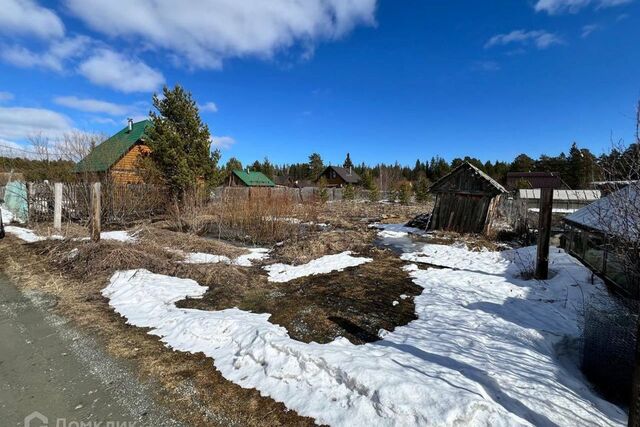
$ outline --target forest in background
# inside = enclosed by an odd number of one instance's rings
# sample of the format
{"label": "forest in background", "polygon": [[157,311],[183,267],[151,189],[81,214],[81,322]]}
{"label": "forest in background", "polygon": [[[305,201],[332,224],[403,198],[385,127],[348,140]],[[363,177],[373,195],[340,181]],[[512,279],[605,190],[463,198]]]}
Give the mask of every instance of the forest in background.
{"label": "forest in background", "polygon": [[[625,155],[624,151],[640,150],[639,143],[634,143],[623,149],[614,148],[608,153],[597,157],[588,148],[581,148],[574,142],[567,152],[555,156],[543,155],[535,159],[526,154],[520,154],[512,162],[498,161],[485,161],[472,157],[456,158],[449,162],[438,156],[434,156],[427,160],[416,160],[415,165],[385,164],[370,165],[354,162],[348,153],[344,162],[336,166],[350,167],[363,178],[365,186],[375,185],[379,190],[392,190],[403,183],[428,183],[436,181],[464,161],[468,161],[501,183],[506,183],[507,172],[556,172],[571,189],[588,188],[590,182],[603,179],[601,166]],[[233,156],[223,165],[215,166],[222,182],[231,170],[247,168],[265,173],[269,177],[274,179],[279,176],[287,176],[293,181],[314,181],[329,163],[325,163],[319,153],[312,153],[306,162],[276,165],[267,158],[244,165]],[[0,172],[21,172],[28,181],[40,182],[44,180],[68,182],[75,180],[72,171],[75,162],[61,159],[37,160],[21,157],[0,157]],[[633,176],[634,171],[624,171],[623,177]]]}

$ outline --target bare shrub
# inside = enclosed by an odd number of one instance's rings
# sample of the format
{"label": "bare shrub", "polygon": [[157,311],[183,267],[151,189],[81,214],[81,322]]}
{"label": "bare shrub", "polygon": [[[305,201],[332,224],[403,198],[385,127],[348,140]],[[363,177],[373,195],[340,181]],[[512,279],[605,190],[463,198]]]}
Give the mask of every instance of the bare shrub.
{"label": "bare shrub", "polygon": [[227,190],[218,201],[211,203],[204,209],[200,209],[199,215],[206,224],[206,232],[218,238],[236,240],[257,244],[273,243],[300,236],[312,223],[317,221],[318,206],[314,203],[298,204],[290,194],[285,192],[281,193],[258,189],[250,189],[249,197],[243,192],[234,192],[232,188]]}

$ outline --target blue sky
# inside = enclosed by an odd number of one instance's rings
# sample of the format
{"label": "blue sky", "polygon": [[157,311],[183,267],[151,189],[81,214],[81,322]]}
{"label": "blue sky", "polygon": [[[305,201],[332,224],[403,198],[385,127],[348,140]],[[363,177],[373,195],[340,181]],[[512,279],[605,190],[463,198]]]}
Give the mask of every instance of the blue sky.
{"label": "blue sky", "polygon": [[226,158],[234,156],[245,162],[266,157],[277,163],[305,161],[311,152],[320,152],[327,162],[340,163],[348,150],[356,163],[398,162],[407,164],[437,155],[450,159],[468,155],[487,160],[510,160],[522,151],[534,156],[566,151],[573,141],[598,153],[610,146],[610,137],[633,140],[635,104],[640,96],[639,1],[630,0],[516,0],[490,1],[398,0],[247,0],[232,2],[221,0],[193,0],[188,7],[176,7],[174,1],[77,0],[47,1],[25,0],[0,0],[0,146],[24,144],[28,135],[38,131],[55,138],[70,130],[112,133],[122,127],[127,117],[142,118],[149,110],[152,91],[180,82],[203,107],[202,115]]}

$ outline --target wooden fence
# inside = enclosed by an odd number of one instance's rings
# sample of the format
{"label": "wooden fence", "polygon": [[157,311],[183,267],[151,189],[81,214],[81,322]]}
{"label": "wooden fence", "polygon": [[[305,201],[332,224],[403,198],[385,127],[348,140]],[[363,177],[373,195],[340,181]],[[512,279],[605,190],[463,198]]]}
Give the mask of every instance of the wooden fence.
{"label": "wooden fence", "polygon": [[[212,200],[220,200],[228,197],[243,198],[250,199],[253,194],[271,194],[275,196],[287,196],[297,203],[315,202],[321,200],[321,189],[317,187],[292,188],[288,187],[262,187],[258,188],[242,187],[218,187],[212,191]],[[326,188],[326,201],[340,201],[344,199],[344,188]],[[359,188],[354,188],[354,200],[370,200],[370,191]],[[395,193],[389,192],[390,193],[379,192],[379,200],[393,200],[395,197]]]}

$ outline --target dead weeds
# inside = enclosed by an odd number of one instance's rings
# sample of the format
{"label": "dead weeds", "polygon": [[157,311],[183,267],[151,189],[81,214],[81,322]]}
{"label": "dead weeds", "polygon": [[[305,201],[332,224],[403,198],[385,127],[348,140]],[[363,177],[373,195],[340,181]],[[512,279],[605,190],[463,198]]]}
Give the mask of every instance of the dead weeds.
{"label": "dead weeds", "polygon": [[[0,256],[4,261],[2,269],[19,287],[48,293],[55,297],[58,303],[56,307],[60,314],[72,320],[78,325],[100,339],[109,353],[113,356],[129,360],[136,364],[142,380],[159,384],[163,389],[155,397],[172,411],[172,416],[188,425],[201,426],[218,425],[279,426],[284,425],[309,426],[314,424],[312,419],[301,417],[281,404],[262,396],[255,390],[244,389],[224,379],[214,366],[210,359],[201,354],[192,355],[167,349],[156,337],[148,335],[145,329],[130,326],[108,306],[108,302],[100,293],[110,278],[109,268],[104,267],[113,261],[117,264],[127,257],[141,255],[138,250],[130,248],[117,248],[124,244],[103,242],[98,245],[86,243],[79,253],[85,253],[78,264],[87,263],[87,267],[74,268],[61,274],[57,264],[50,264],[57,254],[72,249],[70,243],[54,242],[49,248],[51,255],[45,255],[45,242],[30,244],[21,244],[14,237],[8,237],[0,246]],[[137,260],[149,267],[157,261],[152,261],[153,255]],[[101,271],[82,276],[83,268],[95,268]],[[56,244],[61,247],[56,250],[52,247]]]}

